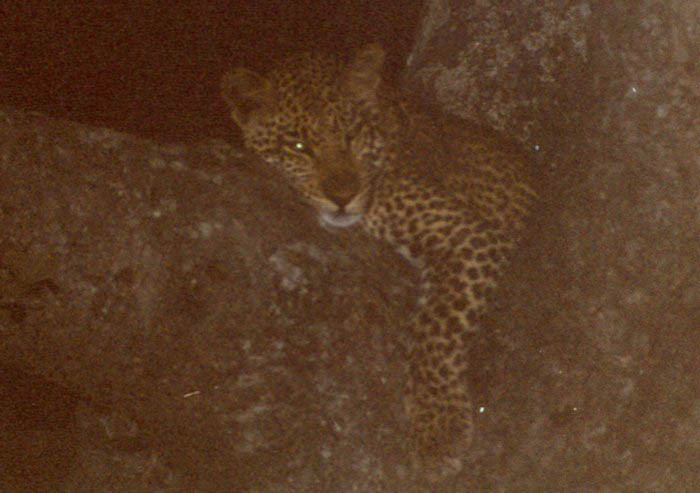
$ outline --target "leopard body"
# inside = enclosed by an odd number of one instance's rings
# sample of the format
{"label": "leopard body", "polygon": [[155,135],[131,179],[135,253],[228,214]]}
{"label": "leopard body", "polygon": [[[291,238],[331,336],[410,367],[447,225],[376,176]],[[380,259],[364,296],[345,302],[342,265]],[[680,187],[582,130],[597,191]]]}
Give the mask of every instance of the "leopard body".
{"label": "leopard body", "polygon": [[473,403],[467,377],[469,344],[478,330],[478,319],[485,309],[536,196],[527,177],[527,161],[515,147],[494,136],[466,125],[447,124],[421,113],[381,79],[384,51],[378,45],[368,45],[346,64],[333,57],[311,54],[295,55],[264,76],[241,67],[226,74],[221,82],[222,95],[242,132],[245,145],[282,172],[288,181],[318,212],[320,220],[330,227],[359,227],[372,236],[389,243],[420,269],[421,286],[418,306],[407,325],[411,333],[410,370],[404,403],[412,425],[413,444],[423,454],[466,449],[473,435]]}

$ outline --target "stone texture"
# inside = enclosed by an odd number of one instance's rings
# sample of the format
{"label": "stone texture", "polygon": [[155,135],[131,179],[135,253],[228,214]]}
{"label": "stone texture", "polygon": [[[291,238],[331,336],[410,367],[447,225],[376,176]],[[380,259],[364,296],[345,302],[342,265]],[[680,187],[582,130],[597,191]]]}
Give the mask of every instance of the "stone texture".
{"label": "stone texture", "polygon": [[[3,109],[0,145],[1,236],[0,241],[0,355],[4,377],[18,381],[7,387],[2,402],[17,409],[4,409],[2,466],[13,488],[55,490],[59,484],[71,491],[169,489],[184,491],[275,489],[301,484],[344,490],[359,482],[367,486],[383,479],[373,472],[378,461],[399,451],[400,393],[403,367],[398,330],[401,317],[414,298],[412,270],[376,244],[344,234],[325,233],[310,213],[278,179],[255,168],[256,161],[220,142],[191,146],[162,146],[109,130],[93,128]],[[44,379],[20,385],[28,371]],[[36,389],[25,399],[15,388]],[[59,436],[66,450],[55,447]],[[55,429],[56,415],[65,417]]]}

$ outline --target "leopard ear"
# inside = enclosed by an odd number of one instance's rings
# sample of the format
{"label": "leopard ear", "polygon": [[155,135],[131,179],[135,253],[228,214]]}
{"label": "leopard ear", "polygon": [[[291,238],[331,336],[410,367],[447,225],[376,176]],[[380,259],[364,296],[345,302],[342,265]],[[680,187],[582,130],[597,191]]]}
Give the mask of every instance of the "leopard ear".
{"label": "leopard ear", "polygon": [[385,52],[381,45],[374,43],[366,46],[359,50],[355,57],[348,67],[345,81],[346,87],[352,94],[360,99],[374,99],[378,87],[381,81],[381,73],[385,57]]}
{"label": "leopard ear", "polygon": [[221,96],[230,108],[232,119],[240,126],[246,123],[252,112],[271,107],[274,103],[275,99],[272,83],[266,78],[254,72],[244,68],[237,68],[223,75],[220,85]]}

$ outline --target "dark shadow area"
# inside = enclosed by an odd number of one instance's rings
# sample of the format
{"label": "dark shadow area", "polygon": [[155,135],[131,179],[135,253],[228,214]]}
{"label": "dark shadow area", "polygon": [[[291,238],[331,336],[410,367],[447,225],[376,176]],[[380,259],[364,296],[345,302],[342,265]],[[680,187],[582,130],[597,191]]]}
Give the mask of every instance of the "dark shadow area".
{"label": "dark shadow area", "polygon": [[415,34],[421,2],[381,2],[344,0],[336,2],[296,1],[120,2],[46,2],[38,0],[21,1],[4,2],[1,23],[3,34],[3,55],[0,60],[0,99],[4,104],[49,115],[170,141],[230,136],[228,116],[218,100],[218,81],[224,71],[238,64],[264,69],[271,61],[300,50],[319,50],[337,53],[348,53],[370,41],[380,41],[389,49],[388,72],[396,76],[402,67]]}
{"label": "dark shadow area", "polygon": [[2,474],[2,491],[44,491],[55,490],[71,472],[79,441],[79,435],[75,414],[79,399],[75,393],[53,382],[18,367],[0,366],[0,434],[3,443],[0,449],[0,470]]}

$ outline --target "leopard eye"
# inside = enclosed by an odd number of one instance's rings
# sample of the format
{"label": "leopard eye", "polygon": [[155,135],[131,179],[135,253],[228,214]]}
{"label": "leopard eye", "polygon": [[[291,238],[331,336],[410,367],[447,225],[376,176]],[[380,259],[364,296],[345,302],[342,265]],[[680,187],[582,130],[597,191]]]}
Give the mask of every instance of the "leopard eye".
{"label": "leopard eye", "polygon": [[286,149],[310,155],[312,153],[312,149],[302,140],[298,136],[294,135],[279,135],[277,138],[277,145],[280,150]]}
{"label": "leopard eye", "polygon": [[300,140],[295,140],[290,142],[291,148],[298,152],[305,154],[308,156],[313,157],[314,153],[312,149],[304,142]]}

